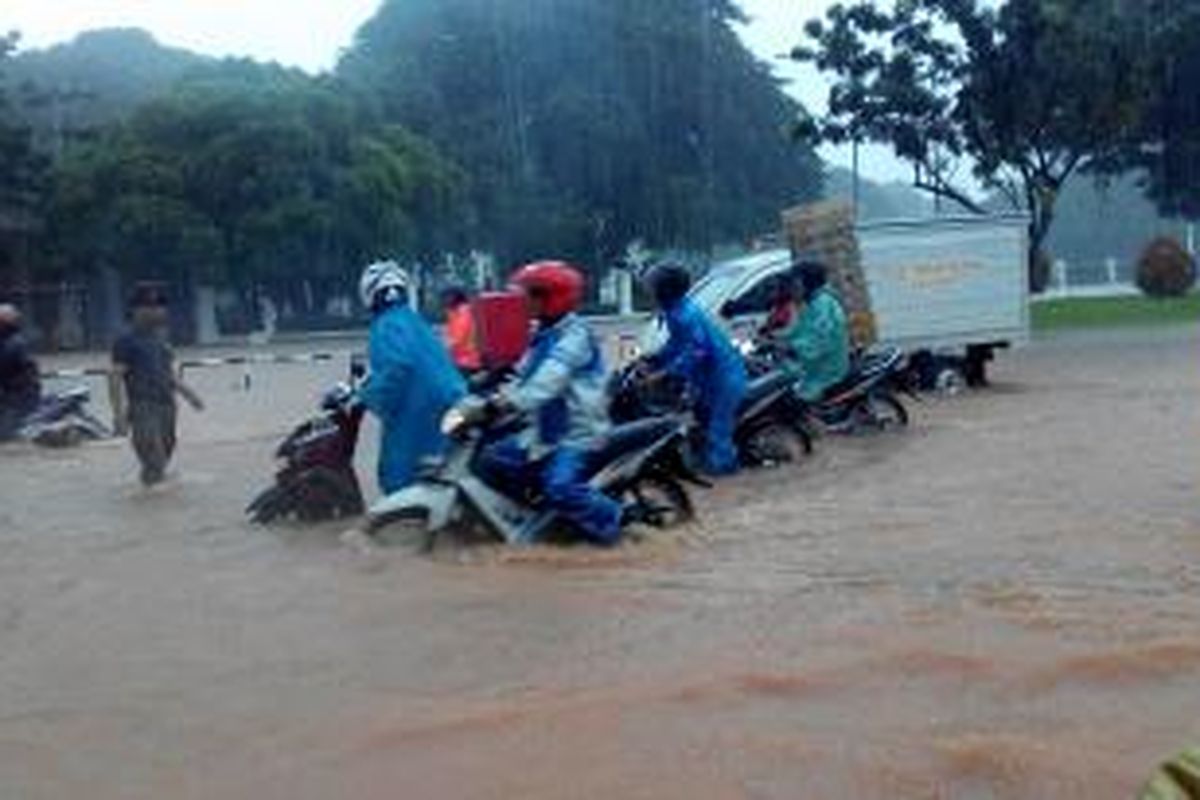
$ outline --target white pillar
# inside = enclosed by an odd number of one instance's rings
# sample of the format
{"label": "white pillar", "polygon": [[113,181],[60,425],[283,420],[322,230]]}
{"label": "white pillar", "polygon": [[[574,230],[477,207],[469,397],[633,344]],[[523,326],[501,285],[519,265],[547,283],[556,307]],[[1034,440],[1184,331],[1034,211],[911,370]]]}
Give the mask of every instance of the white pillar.
{"label": "white pillar", "polygon": [[1117,285],[1117,259],[1110,257],[1105,260],[1105,264],[1108,283],[1111,285]]}
{"label": "white pillar", "polygon": [[1069,285],[1067,263],[1061,259],[1056,259],[1053,264],[1053,269],[1054,283],[1057,289],[1064,292],[1068,291]]}
{"label": "white pillar", "polygon": [[617,271],[618,289],[618,302],[619,314],[623,316],[630,316],[633,312],[633,276],[630,270],[623,269]]}
{"label": "white pillar", "polygon": [[216,306],[216,290],[211,287],[200,286],[196,288],[195,301],[195,312],[196,338],[197,344],[208,345],[216,343],[219,338],[219,328],[217,323]]}

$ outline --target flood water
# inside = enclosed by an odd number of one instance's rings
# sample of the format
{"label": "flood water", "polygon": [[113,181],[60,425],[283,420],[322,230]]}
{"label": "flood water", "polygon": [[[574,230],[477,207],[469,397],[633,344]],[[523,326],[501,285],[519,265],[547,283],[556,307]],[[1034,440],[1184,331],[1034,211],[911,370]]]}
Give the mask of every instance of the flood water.
{"label": "flood water", "polygon": [[[800,467],[743,475],[697,497],[702,522],[688,530],[620,550],[444,551],[432,559],[399,550],[369,559],[337,545],[338,526],[261,530],[242,523],[240,509],[271,474],[270,452],[279,434],[304,413],[337,366],[257,367],[250,392],[238,388],[240,371],[211,370],[193,375],[211,409],[201,416],[184,412],[178,488],[152,496],[135,489],[132,456],[121,442],[55,452],[15,446],[0,451],[0,797],[41,800],[420,798],[1129,798],[1160,759],[1200,739],[1200,458],[1197,448],[1200,329],[1059,337],[998,359],[994,389],[913,407],[913,428],[902,434],[821,440],[818,454]],[[360,459],[369,481],[371,448]]]}

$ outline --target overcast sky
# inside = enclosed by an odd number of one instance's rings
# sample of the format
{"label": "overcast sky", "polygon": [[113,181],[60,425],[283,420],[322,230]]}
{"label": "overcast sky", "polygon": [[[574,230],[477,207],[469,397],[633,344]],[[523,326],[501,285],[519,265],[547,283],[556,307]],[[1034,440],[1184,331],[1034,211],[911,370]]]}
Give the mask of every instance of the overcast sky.
{"label": "overcast sky", "polygon": [[[339,50],[349,45],[356,29],[375,11],[381,0],[0,0],[0,28],[21,31],[23,47],[41,47],[69,40],[81,31],[102,27],[143,27],[161,42],[213,55],[244,55],[299,67],[314,72],[328,69],[335,63]],[[820,14],[833,0],[741,0],[742,7],[753,18],[743,34],[748,45],[762,58],[775,65],[780,75],[791,80],[789,90],[813,110],[824,109],[826,82],[812,70],[779,58],[800,40],[804,21]],[[906,179],[910,173],[885,150],[865,147],[861,155],[862,174],[878,179]],[[846,151],[823,151],[829,162],[849,166],[849,157]]]}

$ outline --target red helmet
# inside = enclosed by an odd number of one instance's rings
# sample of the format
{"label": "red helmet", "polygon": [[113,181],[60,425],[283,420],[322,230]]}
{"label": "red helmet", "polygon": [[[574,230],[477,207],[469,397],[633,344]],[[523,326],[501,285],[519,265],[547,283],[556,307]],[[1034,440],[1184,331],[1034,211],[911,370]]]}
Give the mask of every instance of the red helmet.
{"label": "red helmet", "polygon": [[584,278],[578,270],[565,262],[557,261],[542,261],[528,264],[520,268],[511,278],[511,283],[529,294],[538,296],[541,300],[544,315],[551,318],[559,317],[576,310],[581,303],[584,289]]}

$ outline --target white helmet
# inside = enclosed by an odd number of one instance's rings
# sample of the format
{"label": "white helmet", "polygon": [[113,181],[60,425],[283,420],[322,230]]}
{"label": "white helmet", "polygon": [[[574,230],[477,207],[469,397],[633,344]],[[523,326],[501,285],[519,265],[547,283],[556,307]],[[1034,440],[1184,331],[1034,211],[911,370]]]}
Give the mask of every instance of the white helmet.
{"label": "white helmet", "polygon": [[364,306],[369,310],[376,308],[381,301],[393,302],[406,300],[410,281],[408,273],[395,262],[390,260],[373,263],[365,269],[360,280],[360,296]]}

